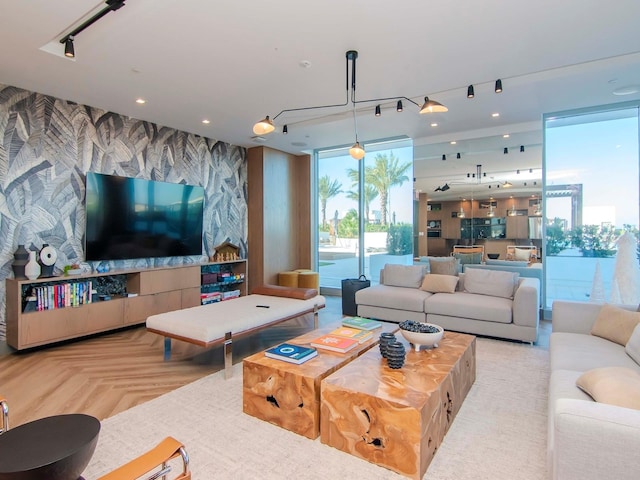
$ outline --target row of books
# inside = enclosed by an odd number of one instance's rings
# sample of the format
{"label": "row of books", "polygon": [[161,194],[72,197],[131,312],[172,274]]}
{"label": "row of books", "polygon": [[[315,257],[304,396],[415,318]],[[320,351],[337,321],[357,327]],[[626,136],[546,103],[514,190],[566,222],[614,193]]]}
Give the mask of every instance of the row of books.
{"label": "row of books", "polygon": [[206,305],[212,303],[220,302],[221,301],[239,297],[241,292],[238,290],[231,290],[233,291],[220,292],[220,291],[204,293],[201,293],[200,297],[201,299],[201,305]]}
{"label": "row of books", "polygon": [[313,358],[318,355],[317,349],[322,349],[342,353],[346,353],[360,344],[372,338],[376,329],[380,328],[382,324],[374,320],[357,317],[352,317],[343,319],[342,326],[334,330],[311,341],[310,346],[298,345],[283,343],[264,352],[267,357],[281,360],[297,364],[303,363]]}
{"label": "row of books", "polygon": [[38,311],[55,309],[67,307],[72,307],[92,303],[92,281],[65,283],[45,286],[36,286],[32,288],[32,292],[29,298],[29,302],[35,302],[35,306],[34,310]]}

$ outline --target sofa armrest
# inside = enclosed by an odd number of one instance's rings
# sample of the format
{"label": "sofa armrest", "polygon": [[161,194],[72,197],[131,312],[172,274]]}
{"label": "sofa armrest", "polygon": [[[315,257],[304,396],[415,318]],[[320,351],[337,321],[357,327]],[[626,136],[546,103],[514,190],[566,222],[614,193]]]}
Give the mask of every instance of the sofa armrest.
{"label": "sofa armrest", "polygon": [[513,304],[513,323],[520,326],[537,327],[539,323],[540,307],[540,281],[536,278],[520,278],[518,287],[514,295]]}
{"label": "sofa armrest", "polygon": [[640,466],[640,411],[590,401],[571,399],[559,399],[556,404],[554,422],[552,454],[553,480],[573,479],[590,480],[609,478],[619,480],[628,480],[637,479]]}

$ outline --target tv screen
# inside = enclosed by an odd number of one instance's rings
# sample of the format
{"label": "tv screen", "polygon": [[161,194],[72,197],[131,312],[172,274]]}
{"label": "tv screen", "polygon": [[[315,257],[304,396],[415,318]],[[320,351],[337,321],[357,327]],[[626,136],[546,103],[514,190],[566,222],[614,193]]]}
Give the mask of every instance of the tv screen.
{"label": "tv screen", "polygon": [[89,172],[86,179],[86,244],[85,253],[87,261],[109,260],[198,255],[202,255],[202,239],[204,191],[203,187],[116,176]]}

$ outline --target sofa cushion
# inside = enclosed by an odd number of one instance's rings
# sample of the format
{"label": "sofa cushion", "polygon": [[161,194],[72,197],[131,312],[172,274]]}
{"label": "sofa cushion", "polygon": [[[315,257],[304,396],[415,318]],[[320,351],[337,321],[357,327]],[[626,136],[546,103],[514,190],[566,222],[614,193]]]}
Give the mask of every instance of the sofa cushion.
{"label": "sofa cushion", "polygon": [[604,367],[590,370],[582,374],[576,381],[576,385],[598,402],[629,408],[640,410],[640,373],[628,368],[620,367]]}
{"label": "sofa cushion", "polygon": [[383,275],[385,285],[391,286],[415,288],[420,287],[425,271],[423,266],[413,265],[385,264]]}
{"label": "sofa cushion", "polygon": [[414,288],[401,287],[382,285],[377,285],[358,290],[355,295],[356,305],[372,305],[378,307],[418,312],[424,312],[424,300],[433,294]]}
{"label": "sofa cushion", "polygon": [[529,261],[531,257],[531,249],[514,248],[514,260],[517,261]]}
{"label": "sofa cushion", "polygon": [[635,328],[630,338],[625,347],[626,352],[636,363],[640,365],[640,324],[635,327]]}
{"label": "sofa cushion", "polygon": [[424,309],[427,315],[432,314],[502,323],[512,323],[512,300],[504,298],[473,294],[462,292],[457,292],[452,295],[444,293],[437,293],[428,298],[424,302]]}
{"label": "sofa cushion", "polygon": [[459,261],[454,257],[445,257],[439,258],[429,257],[429,273],[435,274],[448,275],[458,275],[459,271]]}
{"label": "sofa cushion", "polygon": [[511,272],[471,268],[465,271],[465,292],[507,298],[513,298],[514,291],[518,284],[519,274],[515,272]]}
{"label": "sofa cushion", "polygon": [[601,337],[619,344],[625,346],[629,340],[635,328],[640,322],[640,313],[631,311],[611,305],[605,303],[600,310],[593,326],[590,334]]}
{"label": "sofa cushion", "polygon": [[493,260],[489,259],[484,262],[488,265],[506,266],[515,267],[527,267],[528,265],[528,261],[503,260]]}
{"label": "sofa cushion", "polygon": [[461,265],[472,264],[481,264],[483,255],[480,251],[476,253],[454,253],[453,256],[455,258],[459,261]]}
{"label": "sofa cushion", "polygon": [[560,332],[553,332],[550,337],[550,366],[552,371],[559,369],[572,370],[582,372],[599,367],[618,366],[637,369],[640,373],[640,367],[625,352],[623,346],[596,336],[578,333]]}
{"label": "sofa cushion", "polygon": [[432,293],[454,293],[456,289],[456,286],[459,280],[459,277],[451,275],[430,274],[426,274],[422,282],[420,289]]}

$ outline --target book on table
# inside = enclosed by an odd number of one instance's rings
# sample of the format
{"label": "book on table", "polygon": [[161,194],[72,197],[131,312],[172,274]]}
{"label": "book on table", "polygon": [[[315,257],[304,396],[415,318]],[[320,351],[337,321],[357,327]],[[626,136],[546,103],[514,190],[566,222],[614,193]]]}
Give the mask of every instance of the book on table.
{"label": "book on table", "polygon": [[374,330],[381,327],[382,323],[378,321],[367,318],[359,317],[349,317],[343,318],[342,323],[343,326],[354,328],[362,330]]}
{"label": "book on table", "polygon": [[295,364],[301,364],[317,356],[318,354],[317,350],[314,348],[286,343],[284,343],[265,351],[265,356]]}
{"label": "book on table", "polygon": [[317,338],[311,342],[310,346],[335,352],[344,353],[359,345],[360,341],[353,339],[330,334],[327,334]]}
{"label": "book on table", "polygon": [[331,335],[334,335],[357,340],[361,343],[373,338],[373,332],[369,330],[364,330],[348,327],[342,326],[330,332]]}

